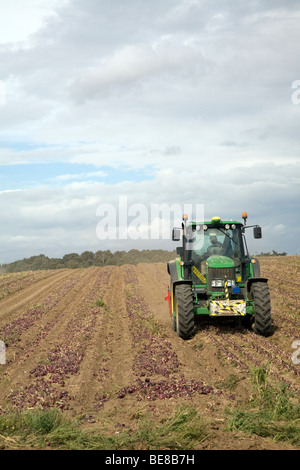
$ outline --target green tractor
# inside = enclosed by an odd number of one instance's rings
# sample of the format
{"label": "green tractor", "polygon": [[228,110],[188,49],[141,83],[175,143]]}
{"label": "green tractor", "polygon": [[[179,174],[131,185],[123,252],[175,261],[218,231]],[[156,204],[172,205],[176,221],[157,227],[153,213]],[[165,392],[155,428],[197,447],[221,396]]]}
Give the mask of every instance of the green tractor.
{"label": "green tractor", "polygon": [[173,328],[182,339],[188,339],[192,337],[195,331],[195,318],[206,315],[213,320],[222,317],[239,318],[244,326],[252,329],[258,334],[266,337],[271,334],[271,313],[270,294],[267,279],[260,276],[260,269],[259,260],[250,256],[247,248],[245,234],[246,229],[253,227],[254,238],[262,238],[262,232],[261,227],[257,225],[248,226],[246,222],[248,216],[245,212],[241,215],[245,222],[229,221],[223,221],[218,217],[213,217],[211,221],[201,222],[187,222],[188,217],[183,215],[182,228],[173,228],[172,237],[173,241],[178,241],[182,239],[182,246],[177,248],[177,258],[167,264],[167,269],[170,276],[170,285],[167,297]]}

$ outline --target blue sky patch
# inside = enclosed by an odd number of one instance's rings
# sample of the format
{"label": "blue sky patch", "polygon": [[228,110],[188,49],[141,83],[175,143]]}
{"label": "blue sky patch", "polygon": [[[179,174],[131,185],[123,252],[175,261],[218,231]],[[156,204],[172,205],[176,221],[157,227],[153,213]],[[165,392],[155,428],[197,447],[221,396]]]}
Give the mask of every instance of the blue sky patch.
{"label": "blue sky patch", "polygon": [[48,144],[28,141],[12,140],[14,141],[6,140],[1,140],[0,143],[0,148],[10,149],[16,152],[29,151],[33,151],[31,150],[46,148],[50,146]]}
{"label": "blue sky patch", "polygon": [[108,184],[116,184],[125,181],[129,181],[138,182],[148,180],[153,177],[153,169],[149,167],[138,169],[130,169],[126,167],[116,168],[106,166],[100,167],[96,167],[92,165],[62,162],[48,163],[6,165],[0,166],[0,191],[20,189],[27,189],[43,185],[54,187],[69,184],[75,182],[82,182],[87,181],[102,182]]}

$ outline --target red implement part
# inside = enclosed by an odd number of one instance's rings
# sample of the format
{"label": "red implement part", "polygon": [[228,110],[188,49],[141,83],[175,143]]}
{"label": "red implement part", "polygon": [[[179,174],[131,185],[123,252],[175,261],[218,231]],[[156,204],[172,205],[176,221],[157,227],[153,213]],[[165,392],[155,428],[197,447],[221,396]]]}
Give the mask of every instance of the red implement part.
{"label": "red implement part", "polygon": [[169,312],[171,316],[171,302],[170,291],[168,288],[168,294],[165,298],[165,300],[168,300],[169,308]]}

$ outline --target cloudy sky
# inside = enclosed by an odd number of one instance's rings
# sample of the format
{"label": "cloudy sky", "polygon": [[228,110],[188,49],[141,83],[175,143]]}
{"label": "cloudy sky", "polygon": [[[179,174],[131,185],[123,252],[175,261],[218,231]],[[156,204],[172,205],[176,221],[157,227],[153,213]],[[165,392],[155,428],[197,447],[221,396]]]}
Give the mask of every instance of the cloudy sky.
{"label": "cloudy sky", "polygon": [[104,208],[111,207],[118,223],[120,201],[126,198],[128,213],[121,218],[129,223],[138,208],[145,207],[148,219],[142,228],[144,236],[152,222],[151,207],[164,204],[171,208],[172,204],[202,206],[205,220],[217,215],[224,219],[241,219],[242,211],[248,211],[248,224],[262,224],[263,239],[254,241],[250,232],[249,247],[253,253],[273,250],[300,254],[299,182],[300,178],[300,1],[256,0],[245,2],[230,0],[12,0],[0,2],[0,264],[42,253],[50,257],[61,257],[67,253],[107,249],[158,248],[173,249],[174,244],[164,238],[152,240],[150,235],[133,241],[130,236],[107,239],[99,238],[99,223],[103,222]]}

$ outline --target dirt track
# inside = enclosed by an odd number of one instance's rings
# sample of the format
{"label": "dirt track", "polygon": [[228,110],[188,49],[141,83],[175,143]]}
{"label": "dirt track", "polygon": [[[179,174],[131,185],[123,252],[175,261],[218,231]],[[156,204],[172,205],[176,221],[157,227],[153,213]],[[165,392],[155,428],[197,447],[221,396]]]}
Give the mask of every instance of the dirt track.
{"label": "dirt track", "polygon": [[[195,337],[185,342],[178,338],[171,327],[167,301],[163,300],[167,292],[169,280],[164,263],[142,265],[41,272],[23,278],[18,274],[0,278],[0,339],[6,342],[6,365],[0,365],[0,407],[13,406],[20,408],[47,407],[55,406],[72,416],[81,416],[84,425],[94,427],[105,421],[113,433],[119,428],[135,428],[134,416],[147,409],[160,421],[182,403],[192,403],[199,407],[210,428],[209,437],[198,447],[202,449],[288,449],[293,447],[256,436],[224,431],[224,409],[250,397],[249,366],[254,365],[260,366],[270,360],[270,378],[276,380],[282,379],[296,392],[300,391],[300,366],[292,362],[292,342],[299,339],[299,267],[296,257],[289,257],[294,267],[292,285],[284,273],[288,271],[286,259],[263,259],[262,264],[263,274],[270,278],[274,332],[270,338],[262,338],[238,326],[200,322]],[[233,392],[222,385],[234,375],[237,385]],[[4,288],[13,278],[14,288]]]}

